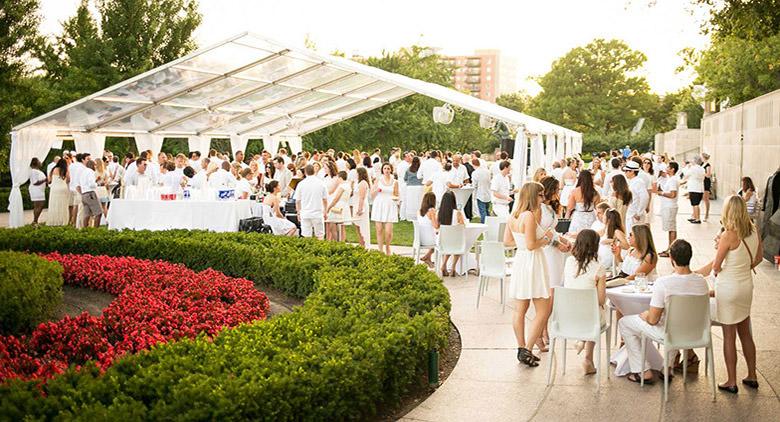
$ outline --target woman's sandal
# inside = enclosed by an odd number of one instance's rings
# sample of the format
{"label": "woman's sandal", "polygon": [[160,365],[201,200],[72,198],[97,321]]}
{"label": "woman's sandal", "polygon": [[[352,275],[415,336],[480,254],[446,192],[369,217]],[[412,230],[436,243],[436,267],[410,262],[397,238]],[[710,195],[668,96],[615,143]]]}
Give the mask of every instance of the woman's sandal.
{"label": "woman's sandal", "polygon": [[528,349],[522,347],[518,348],[517,357],[518,361],[530,367],[537,367],[539,364],[539,358],[533,355]]}
{"label": "woman's sandal", "polygon": [[[630,381],[636,383],[641,383],[642,379],[641,375],[637,373],[629,373],[626,378]],[[653,378],[649,378],[651,379],[646,379],[644,380],[644,384],[649,385],[653,385],[655,382]]]}
{"label": "woman's sandal", "polygon": [[742,384],[754,389],[758,389],[759,388],[759,384],[757,380],[746,379],[742,379]]}
{"label": "woman's sandal", "polygon": [[[698,373],[699,366],[700,362],[698,356],[694,355],[690,357],[689,356],[687,364],[686,371],[689,374],[694,374]],[[682,372],[683,366],[681,360],[680,362],[676,362],[673,368],[673,372]]]}
{"label": "woman's sandal", "polygon": [[733,394],[737,394],[738,392],[739,391],[737,386],[728,386],[718,385],[717,387],[719,390],[727,392]]}
{"label": "woman's sandal", "polygon": [[540,338],[536,341],[536,345],[541,353],[544,353],[549,351],[543,339],[541,338]]}

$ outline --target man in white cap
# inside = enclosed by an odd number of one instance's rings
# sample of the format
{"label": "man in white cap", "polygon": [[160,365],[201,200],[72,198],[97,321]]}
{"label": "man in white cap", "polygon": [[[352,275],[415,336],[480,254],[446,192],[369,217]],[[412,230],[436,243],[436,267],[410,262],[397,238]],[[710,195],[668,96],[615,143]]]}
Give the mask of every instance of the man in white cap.
{"label": "man in white cap", "polygon": [[629,234],[634,224],[640,224],[645,221],[646,213],[646,209],[649,202],[648,188],[642,178],[637,176],[640,171],[640,166],[636,161],[628,160],[623,167],[624,174],[628,180],[629,189],[632,194],[632,199],[626,212],[626,230]]}

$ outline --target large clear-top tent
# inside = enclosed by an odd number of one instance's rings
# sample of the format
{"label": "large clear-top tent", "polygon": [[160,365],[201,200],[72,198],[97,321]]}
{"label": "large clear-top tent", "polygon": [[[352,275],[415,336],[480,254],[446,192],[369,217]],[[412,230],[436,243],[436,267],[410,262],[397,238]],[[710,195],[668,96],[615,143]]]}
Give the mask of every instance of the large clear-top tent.
{"label": "large clear-top tent", "polygon": [[[302,136],[315,131],[414,94],[422,94],[499,121],[518,129],[517,141],[524,145],[514,151],[527,150],[528,134],[531,139],[531,159],[543,162],[581,151],[581,133],[497,105],[445,87],[385,71],[346,59],[290,46],[250,33],[243,33],[227,40],[197,51],[14,127],[12,133],[11,169],[15,189],[30,177],[28,167],[31,157],[43,157],[65,137],[74,137],[76,149],[102,155],[106,135],[134,137],[139,149],[150,149],[158,153],[165,137],[188,138],[190,150],[208,151],[211,138],[230,138],[233,151],[245,149],[248,139],[262,139],[265,148],[275,152],[280,142],[287,141],[293,150],[300,149]],[[21,225],[21,196],[14,188],[9,205],[12,226],[16,207]],[[519,156],[524,169],[527,165],[524,153]],[[542,136],[547,136],[547,148],[543,146]]]}

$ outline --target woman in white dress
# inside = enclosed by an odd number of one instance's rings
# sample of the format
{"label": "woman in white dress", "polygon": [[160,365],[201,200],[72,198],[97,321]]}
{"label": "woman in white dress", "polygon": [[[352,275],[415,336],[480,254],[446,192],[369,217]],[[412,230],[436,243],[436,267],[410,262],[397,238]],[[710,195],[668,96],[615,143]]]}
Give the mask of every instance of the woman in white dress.
{"label": "woman in white dress", "polygon": [[102,220],[105,224],[108,210],[107,207],[109,198],[108,191],[108,185],[110,181],[109,172],[107,171],[105,162],[101,159],[94,160],[95,164],[96,181],[97,185],[96,194],[100,203],[102,211]]}
{"label": "woman in white dress", "polygon": [[33,225],[36,225],[45,205],[45,190],[48,180],[45,174],[41,170],[42,164],[38,158],[32,158],[30,165],[31,170],[30,172],[28,189],[31,201],[34,207]]}
{"label": "woman in white dress", "polygon": [[[577,170],[579,163],[577,159],[571,157],[566,160],[566,167],[563,171],[562,176],[563,187],[561,193],[561,204],[568,207],[570,194],[574,191],[578,175]],[[569,212],[568,208],[566,211]]]}
{"label": "woman in white dress", "polygon": [[594,157],[591,163],[590,170],[593,176],[593,182],[596,189],[600,193],[604,191],[604,180],[606,176],[605,171],[603,168],[603,163],[600,157]]}
{"label": "woman in white dress", "polygon": [[[344,180],[338,177],[338,171],[335,163],[326,156],[322,159],[323,167],[322,172],[324,175],[323,179],[325,184],[328,195],[328,204],[334,203],[334,199],[337,192]],[[339,226],[343,219],[339,218],[331,221],[326,209],[325,232],[326,240],[338,240]]]}
{"label": "woman in white dress", "polygon": [[[426,245],[433,245],[437,243],[436,232],[440,227],[437,216],[436,205],[436,195],[432,192],[428,192],[423,195],[421,202],[421,206],[417,216],[417,224],[419,232],[420,243]],[[434,264],[431,258],[434,250],[432,247],[420,260],[426,263],[429,268],[433,268]]]}
{"label": "woman in white dress", "polygon": [[50,187],[49,196],[49,202],[47,214],[47,225],[52,226],[60,226],[69,224],[69,211],[70,191],[68,187],[70,180],[68,169],[68,164],[66,158],[61,158],[56,164],[49,176]]}
{"label": "woman in white dress", "polygon": [[[442,196],[437,218],[439,226],[465,225],[465,221],[463,213],[457,209],[456,198],[454,192],[450,191],[446,191]],[[460,257],[459,255],[442,255],[441,270],[442,276],[456,276],[457,274],[456,268]],[[452,257],[452,261],[451,272],[446,270],[447,263],[450,257]]]}
{"label": "woman in white dress", "polygon": [[[600,240],[599,236],[594,230],[584,229],[578,233],[572,252],[572,256],[567,259],[565,269],[565,280],[564,284],[565,288],[582,289],[596,289],[597,293],[600,319],[602,326],[605,322],[606,280],[604,267],[599,264],[597,251]],[[596,370],[593,359],[594,342],[577,342],[577,349],[578,353],[585,349],[585,358],[583,364],[585,375],[595,374]]]}
{"label": "woman in white dress", "polygon": [[607,269],[613,269],[615,261],[612,251],[612,245],[615,244],[621,249],[621,253],[629,249],[629,244],[625,234],[625,229],[620,215],[618,211],[614,209],[608,209],[604,215],[605,228],[598,247],[598,259],[600,264]]}
{"label": "woman in white dress", "polygon": [[381,164],[381,175],[378,179],[376,184],[371,187],[371,195],[373,199],[373,205],[371,211],[371,220],[375,222],[377,241],[380,250],[388,255],[392,254],[390,245],[393,237],[393,224],[398,221],[398,207],[396,201],[399,195],[398,184],[393,175],[393,167],[388,163]]}
{"label": "woman in white dress", "polygon": [[339,181],[333,195],[329,197],[329,203],[326,212],[327,220],[330,224],[331,232],[326,234],[332,240],[345,241],[346,237],[345,228],[345,224],[352,220],[352,216],[350,210],[351,185],[347,180],[347,171],[339,171],[334,179]]}
{"label": "woman in white dress", "polygon": [[[518,204],[508,220],[503,242],[508,246],[516,246],[517,250],[513,265],[514,270],[509,283],[508,297],[516,301],[516,310],[513,321],[513,327],[518,346],[517,360],[530,367],[538,366],[539,358],[532,353],[532,348],[542,334],[543,329],[546,325],[550,310],[549,303],[549,279],[547,265],[542,248],[550,244],[553,238],[553,229],[543,229],[540,223],[542,215],[541,204],[544,198],[544,188],[540,183],[530,182],[523,185],[519,193]],[[527,340],[525,334],[525,316],[532,301],[536,311]]]}
{"label": "woman in white dress", "polygon": [[371,237],[370,234],[369,208],[370,185],[368,172],[365,167],[358,167],[356,170],[357,177],[352,197],[356,198],[353,207],[353,220],[358,236],[358,241],[361,247],[367,248],[370,244]]}
{"label": "woman in white dress", "polygon": [[658,260],[658,256],[649,226],[645,224],[637,224],[632,227],[628,240],[630,248],[625,256],[623,256],[623,249],[618,245],[613,244],[612,249],[614,258],[616,263],[620,264],[620,276],[628,280],[634,280],[638,274],[642,274],[646,275],[649,281],[654,281],[657,276],[656,268]]}
{"label": "woman in white dress", "polygon": [[723,350],[728,376],[727,382],[719,385],[719,389],[736,394],[738,390],[736,379],[736,366],[737,360],[736,337],[739,337],[746,363],[748,374],[741,384],[754,389],[758,388],[756,373],[756,348],[752,337],[750,316],[753,294],[753,269],[762,262],[763,244],[756,228],[750,220],[745,202],[740,196],[733,195],[726,199],[722,212],[722,233],[716,238],[717,252],[713,261],[697,272],[705,276],[714,273],[716,277],[714,292],[716,303],[715,319],[722,324],[723,334]]}
{"label": "woman in white dress", "polygon": [[263,219],[264,223],[270,226],[275,235],[297,236],[297,229],[295,224],[285,218],[280,209],[280,195],[281,189],[278,181],[272,179],[266,186],[267,195],[263,198],[264,212]]}
{"label": "woman in white dress", "polygon": [[579,230],[590,228],[596,219],[595,212],[595,207],[600,201],[600,197],[593,183],[592,174],[588,171],[584,171],[579,174],[577,186],[569,197],[567,208],[567,216],[571,218],[571,222],[569,232],[576,234]]}
{"label": "woman in white dress", "polygon": [[239,173],[239,178],[236,184],[235,191],[235,195],[237,200],[246,199],[250,199],[250,197],[253,193],[253,189],[251,185],[251,181],[254,177],[251,168],[243,168]]}

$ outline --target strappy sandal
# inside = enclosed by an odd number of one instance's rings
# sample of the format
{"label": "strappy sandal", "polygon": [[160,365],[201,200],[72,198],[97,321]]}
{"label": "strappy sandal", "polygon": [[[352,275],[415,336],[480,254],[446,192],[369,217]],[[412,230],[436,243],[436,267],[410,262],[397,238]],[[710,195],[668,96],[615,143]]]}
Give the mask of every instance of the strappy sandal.
{"label": "strappy sandal", "polygon": [[517,357],[518,361],[530,367],[535,367],[539,366],[539,358],[533,355],[530,350],[522,347],[518,348]]}
{"label": "strappy sandal", "polygon": [[[636,383],[641,383],[642,381],[642,377],[640,374],[636,373],[629,373],[626,378],[630,381]],[[651,379],[645,379],[644,382],[645,385],[653,385],[655,382],[653,378],[649,378]]]}
{"label": "strappy sandal", "polygon": [[[687,363],[686,372],[690,374],[694,374],[698,373],[698,370],[700,362],[698,356],[694,355],[689,357]],[[681,373],[683,369],[682,360],[674,364],[673,371],[675,372],[679,372]]]}

